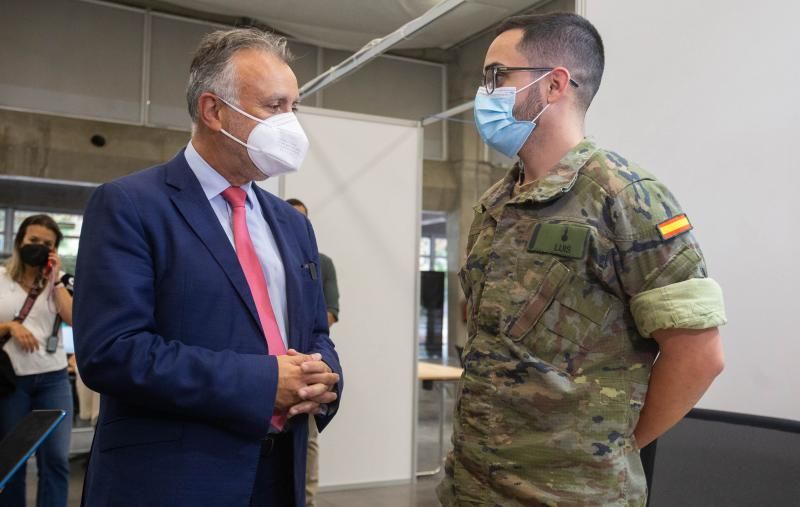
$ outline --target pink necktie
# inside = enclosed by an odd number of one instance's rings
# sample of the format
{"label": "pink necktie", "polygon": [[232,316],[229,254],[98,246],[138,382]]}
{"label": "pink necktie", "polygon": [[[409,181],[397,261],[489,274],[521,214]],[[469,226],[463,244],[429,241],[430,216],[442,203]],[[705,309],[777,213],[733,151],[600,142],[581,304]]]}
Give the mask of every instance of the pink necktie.
{"label": "pink necktie", "polygon": [[[232,210],[232,217],[234,241],[238,259],[243,270],[251,292],[268,345],[268,351],[270,355],[285,355],[286,351],[271,304],[266,280],[247,227],[245,202],[247,193],[239,187],[230,187],[221,193],[224,199],[228,202]],[[286,415],[275,412],[270,423],[281,431],[286,420]]]}

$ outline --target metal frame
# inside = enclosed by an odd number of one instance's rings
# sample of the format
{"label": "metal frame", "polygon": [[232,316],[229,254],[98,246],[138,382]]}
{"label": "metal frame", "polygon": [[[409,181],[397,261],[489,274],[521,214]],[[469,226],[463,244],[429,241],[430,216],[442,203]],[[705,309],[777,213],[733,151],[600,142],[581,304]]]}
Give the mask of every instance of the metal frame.
{"label": "metal frame", "polygon": [[409,337],[413,342],[412,369],[412,400],[411,415],[412,419],[411,452],[411,478],[412,484],[416,484],[417,476],[417,443],[419,408],[419,397],[418,392],[419,386],[418,373],[419,351],[418,341],[419,311],[421,301],[420,288],[419,254],[420,250],[421,234],[422,208],[423,167],[424,153],[424,131],[421,122],[417,122],[418,128],[418,161],[416,169],[417,181],[416,201],[415,205],[416,211],[415,228],[417,232],[415,237],[413,257],[415,278],[414,283],[414,296],[415,300],[413,322],[413,334]]}
{"label": "metal frame", "polygon": [[[447,51],[462,47],[469,44],[475,40],[480,38],[489,33],[493,32],[497,25],[491,25],[480,31],[470,35],[466,38],[442,49]],[[558,0],[534,0],[532,4],[518,11],[508,14],[508,17],[529,13],[533,13],[533,11]],[[576,0],[576,2],[582,1],[585,2],[589,0]]]}
{"label": "metal frame", "polygon": [[[324,48],[318,46],[316,53],[316,71],[317,75],[323,74],[324,70]],[[323,107],[323,91],[321,90],[314,96],[315,102],[315,106],[321,108]]]}
{"label": "metal frame", "polygon": [[110,118],[97,116],[56,112],[48,110],[31,108],[10,106],[5,104],[0,104],[0,110],[12,111],[26,113],[40,114],[56,116],[63,118],[91,121],[138,127],[152,127],[177,132],[190,133],[192,129],[166,125],[145,125],[138,121],[130,121],[114,118]]}
{"label": "metal frame", "polygon": [[474,101],[470,101],[433,115],[426,117],[421,120],[421,124],[424,126],[430,125],[439,121],[445,120],[453,116],[463,113],[472,109],[474,105]]}
{"label": "metal frame", "polygon": [[11,251],[11,245],[13,242],[13,238],[15,231],[13,231],[13,208],[7,207],[2,208],[5,212],[3,228],[4,228],[2,235],[4,239],[4,243],[3,248],[0,248],[0,255],[4,254]]}
{"label": "metal frame", "polygon": [[303,85],[300,89],[301,98],[311,95],[351,73],[400,42],[408,38],[434,21],[467,1],[465,0],[444,0],[430,9],[422,15],[407,23],[388,35],[380,39],[373,40],[355,53],[338,64]]}
{"label": "metal frame", "polygon": [[[439,390],[440,394],[439,419],[439,434],[438,443],[437,464],[436,468],[422,471],[416,471],[416,478],[434,476],[440,473],[443,467],[445,457],[445,444],[444,429],[446,414],[446,392],[447,382],[454,382],[450,381],[437,380],[439,381],[432,381]],[[417,381],[417,390],[421,381]],[[415,438],[415,449],[417,447]]]}
{"label": "metal frame", "polygon": [[186,22],[201,25],[206,25],[222,29],[230,29],[235,26],[196,18],[161,12],[148,10],[152,17],[157,17],[172,20]]}
{"label": "metal frame", "polygon": [[78,0],[78,1],[89,4],[100,6],[113,8],[130,12],[143,13],[147,9],[131,6],[123,5],[101,0]]}
{"label": "metal frame", "polygon": [[693,408],[686,416],[686,418],[710,422],[715,422],[767,429],[777,431],[787,432],[800,434],[800,421],[796,420],[736,412],[699,408]]}
{"label": "metal frame", "polygon": [[[17,232],[14,227],[15,216],[17,212],[33,212],[49,214],[66,214],[83,216],[82,211],[45,207],[22,207],[0,206],[0,210],[5,210],[4,229],[0,234],[4,241],[3,248],[0,248],[0,259],[4,256],[12,253],[14,239]],[[80,237],[78,236],[64,234],[64,238],[70,238],[75,239]]]}
{"label": "metal frame", "polygon": [[[441,160],[445,161],[449,160],[449,130],[447,122],[443,122],[442,125],[442,156]],[[448,70],[446,65],[442,65],[442,108],[447,106],[449,90],[448,89],[449,82],[448,81]]]}
{"label": "metal frame", "polygon": [[361,113],[320,108],[309,106],[302,106],[299,113],[301,117],[304,112],[312,113],[317,115],[358,120],[372,122],[411,127],[419,127],[421,122],[412,120],[402,119],[391,117]]}
{"label": "metal frame", "polygon": [[[192,132],[188,126],[181,126],[151,123],[150,118],[151,63],[153,18],[167,19],[223,29],[233,27],[221,23],[155,11],[151,9],[134,7],[117,4],[102,0],[77,0],[81,3],[139,14],[143,16],[144,28],[141,49],[141,63],[142,67],[139,117],[136,121],[90,115],[64,113],[35,108],[17,107],[12,105],[0,104],[0,109],[19,112],[54,115],[61,117],[133,126],[155,127],[177,132]],[[370,59],[379,56],[387,59],[437,67],[441,68],[441,101],[443,107],[447,100],[447,66],[441,63],[400,56],[375,53]],[[415,32],[467,0],[446,0],[450,7],[439,5],[391,34],[393,35],[414,23],[425,22],[420,26],[415,28]],[[447,124],[443,122],[442,133],[442,151],[440,157],[433,157],[434,160],[448,160],[448,133]],[[317,46],[316,60],[318,76],[324,74],[324,48]],[[320,87],[312,104],[319,108],[324,107],[324,96]],[[403,38],[409,38],[413,31],[407,31]],[[287,39],[300,43],[304,43],[288,36]],[[367,63],[365,59],[360,65]]]}
{"label": "metal frame", "polygon": [[[448,89],[447,64],[427,61],[409,57],[385,54],[382,54],[375,57],[420,65],[425,65],[439,68],[441,75],[441,107],[445,107],[447,103]],[[448,138],[449,134],[447,122],[442,122],[442,150],[439,156],[428,158],[428,160],[444,161],[448,160],[449,152],[449,142]],[[317,74],[320,75],[324,73],[324,60],[325,48],[317,46],[316,58]],[[324,90],[320,89],[314,93],[313,107],[320,108],[324,108]],[[307,109],[308,106],[302,105],[302,109]]]}
{"label": "metal frame", "polygon": [[134,121],[98,116],[55,112],[43,109],[17,107],[0,103],[0,109],[20,112],[41,114],[56,115],[60,117],[125,125],[151,127],[180,132],[191,132],[191,128],[172,125],[154,124],[149,121],[150,111],[150,69],[152,46],[152,21],[155,17],[226,29],[234,26],[168,13],[156,12],[149,8],[142,8],[122,5],[101,0],[76,0],[82,3],[139,14],[143,16],[144,31],[143,29],[141,62],[142,62],[140,106],[139,121]]}
{"label": "metal frame", "polygon": [[[0,256],[10,251],[16,231],[14,228],[14,216],[16,211],[40,211],[46,213],[52,213],[82,215],[83,209],[46,207],[0,205],[0,209],[5,210],[5,214],[4,231],[0,233],[4,238],[4,248],[0,249]],[[88,188],[96,188],[100,184],[87,182],[52,179],[25,176],[9,175],[0,175],[0,184],[4,181],[17,181],[37,183],[45,183],[49,185],[64,185]]]}
{"label": "metal frame", "polygon": [[88,182],[76,180],[75,181],[58,179],[43,178],[27,176],[2,174],[0,177],[0,181],[20,181],[34,183],[38,183],[54,185],[63,185],[76,186],[90,188],[95,188],[101,185],[98,183]]}
{"label": "metal frame", "polygon": [[150,76],[151,64],[152,42],[152,14],[149,9],[144,13],[143,20],[142,54],[141,92],[140,107],[140,122],[144,125],[149,124],[150,94]]}

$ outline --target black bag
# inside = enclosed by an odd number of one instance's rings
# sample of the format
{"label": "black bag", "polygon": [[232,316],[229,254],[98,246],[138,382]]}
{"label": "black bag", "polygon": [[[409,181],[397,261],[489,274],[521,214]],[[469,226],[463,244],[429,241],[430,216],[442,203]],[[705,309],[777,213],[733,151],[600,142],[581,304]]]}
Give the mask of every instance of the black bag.
{"label": "black bag", "polygon": [[[11,363],[10,358],[4,350],[0,349],[0,397],[8,395],[12,393],[16,390],[16,376]],[[7,340],[2,341],[3,346]]]}
{"label": "black bag", "polygon": [[[10,333],[5,336],[0,338],[0,396],[6,396],[12,394],[16,389],[16,376],[10,358],[3,348],[7,342],[11,339]],[[29,293],[18,315],[14,320],[21,323],[26,319],[32,307],[43,288],[37,282]]]}

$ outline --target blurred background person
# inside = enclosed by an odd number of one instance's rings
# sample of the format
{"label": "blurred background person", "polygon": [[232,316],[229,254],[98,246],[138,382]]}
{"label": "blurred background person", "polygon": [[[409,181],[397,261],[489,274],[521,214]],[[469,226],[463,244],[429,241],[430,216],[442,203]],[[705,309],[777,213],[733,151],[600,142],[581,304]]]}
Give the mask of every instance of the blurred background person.
{"label": "blurred background person", "polygon": [[[336,272],[331,258],[320,252],[320,273],[322,281],[324,297],[327,309],[328,323],[331,328],[339,319],[339,295]],[[318,431],[313,415],[309,419],[309,432],[306,469],[306,507],[314,507],[316,503],[316,495],[318,488],[318,474],[319,458]],[[308,219],[308,209],[303,202],[295,198],[291,198],[286,201]]]}
{"label": "blurred background person", "polygon": [[100,394],[88,388],[83,381],[77,368],[75,354],[68,356],[68,364],[69,372],[75,375],[75,389],[78,401],[78,420],[75,424],[88,424],[95,427],[99,415],[100,401]]}
{"label": "blurred background person", "polygon": [[[320,261],[320,270],[323,287],[323,291],[327,309],[329,326],[331,326],[339,320],[339,295],[336,271],[333,263],[330,257],[322,253],[319,253]],[[298,199],[291,198],[286,201],[307,218],[308,218],[308,209],[304,203]]]}
{"label": "blurred background person", "polygon": [[[61,260],[56,252],[63,235],[55,221],[49,215],[33,215],[24,220],[15,236],[12,255],[0,271],[0,340],[13,368],[15,385],[8,386],[0,397],[0,440],[30,411],[42,409],[62,409],[68,414],[36,453],[38,476],[37,505],[50,507],[67,506],[69,474],[69,452],[73,403],[67,372],[67,359],[59,333],[62,321],[72,325],[72,298],[62,281]],[[25,470],[23,466],[0,495],[0,506],[26,506]]]}

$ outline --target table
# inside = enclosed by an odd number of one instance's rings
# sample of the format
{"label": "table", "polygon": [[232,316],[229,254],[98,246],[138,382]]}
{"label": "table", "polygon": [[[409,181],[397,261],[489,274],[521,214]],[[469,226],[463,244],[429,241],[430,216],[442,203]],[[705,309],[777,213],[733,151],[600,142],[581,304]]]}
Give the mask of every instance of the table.
{"label": "table", "polygon": [[[463,373],[463,368],[423,362],[418,362],[417,376],[419,381],[446,382],[456,382],[460,380]],[[444,431],[445,409],[445,386],[441,383],[439,386],[440,391],[439,444],[439,466],[435,469],[417,472],[417,477],[421,477],[435,475],[441,471],[441,463],[444,458]]]}

